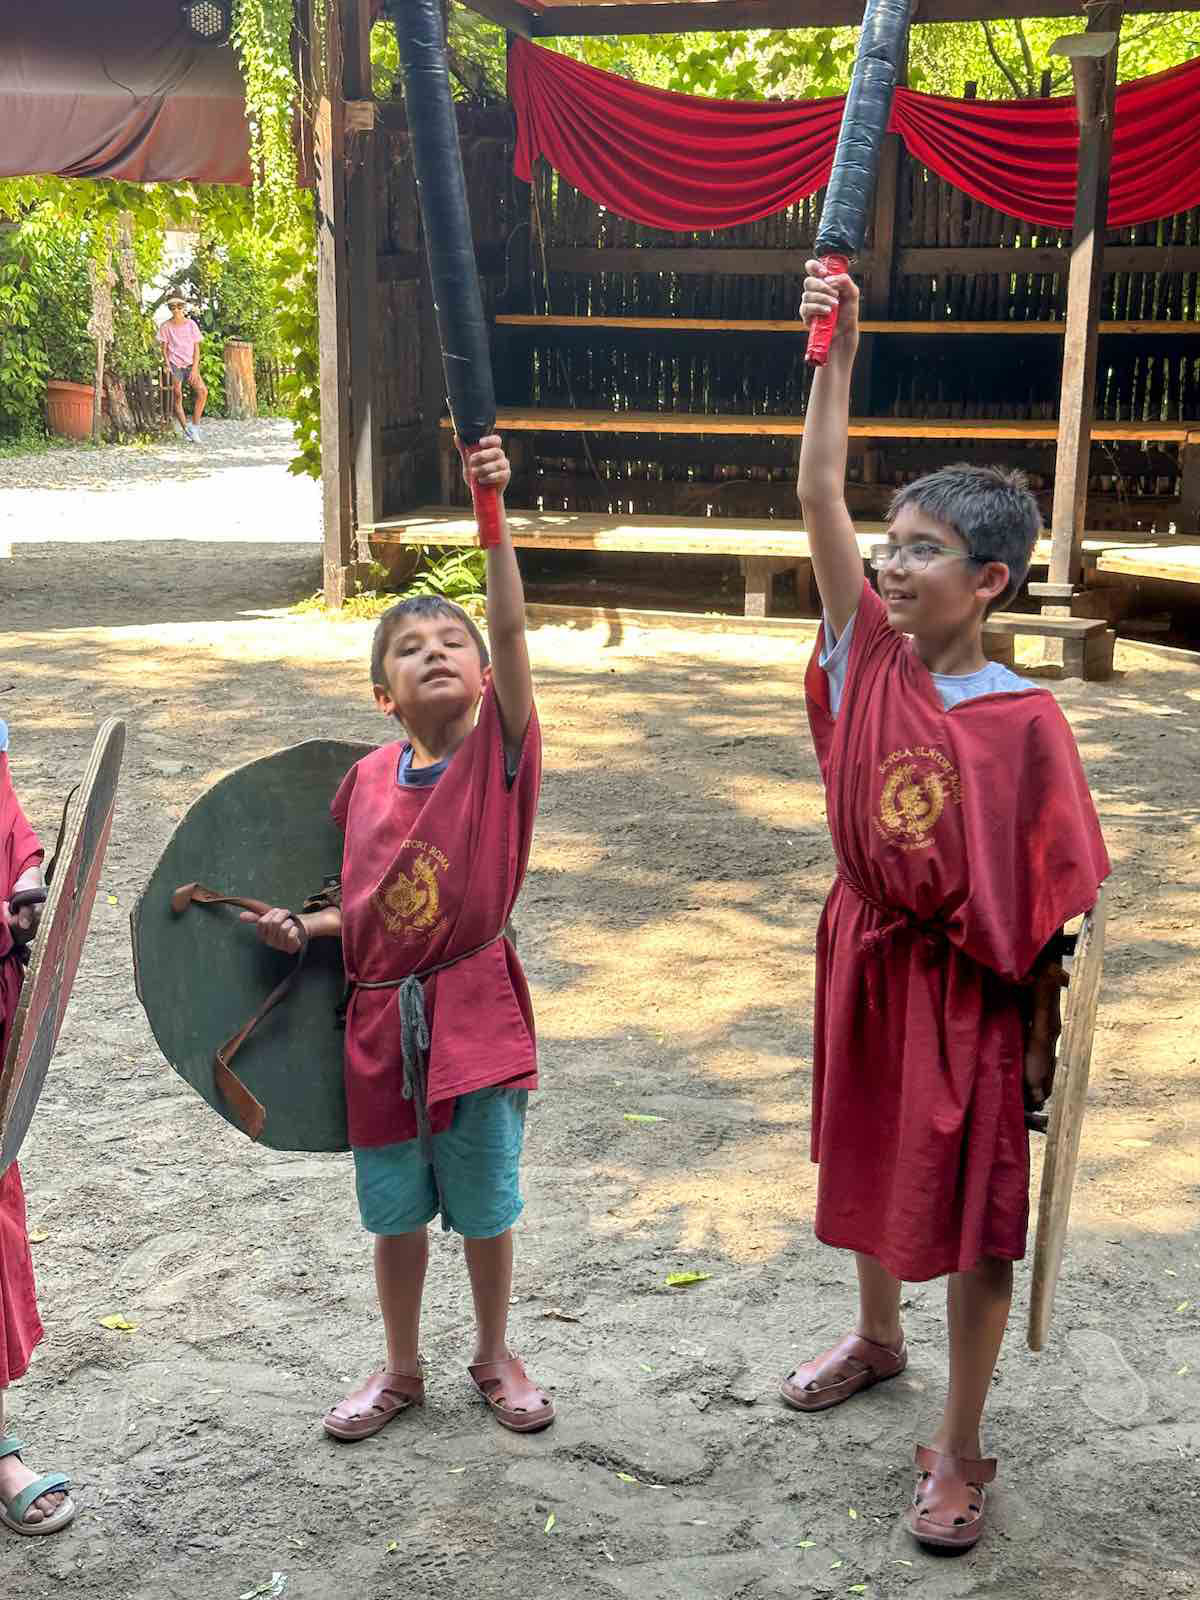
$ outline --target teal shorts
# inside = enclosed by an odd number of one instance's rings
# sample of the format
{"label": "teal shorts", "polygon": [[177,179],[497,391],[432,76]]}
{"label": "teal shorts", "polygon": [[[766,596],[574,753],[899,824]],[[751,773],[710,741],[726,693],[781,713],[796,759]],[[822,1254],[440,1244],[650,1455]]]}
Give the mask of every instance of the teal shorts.
{"label": "teal shorts", "polygon": [[444,1231],[455,1231],[467,1238],[491,1238],[503,1233],[514,1224],[524,1207],[518,1178],[529,1092],[491,1086],[459,1097],[450,1128],[432,1138],[433,1165],[423,1160],[419,1139],[377,1147],[353,1149],[358,1201],[363,1228],[376,1235],[398,1235],[419,1230],[441,1213]]}

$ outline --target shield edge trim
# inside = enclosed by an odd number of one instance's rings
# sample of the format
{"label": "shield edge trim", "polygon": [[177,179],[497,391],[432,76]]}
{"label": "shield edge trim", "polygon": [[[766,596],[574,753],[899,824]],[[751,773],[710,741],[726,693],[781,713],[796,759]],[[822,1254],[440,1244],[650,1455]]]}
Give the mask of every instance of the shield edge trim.
{"label": "shield edge trim", "polygon": [[1103,974],[1107,918],[1106,890],[1101,886],[1095,906],[1086,914],[1078,943],[1064,1021],[1058,1078],[1055,1084],[1042,1173],[1027,1330],[1027,1347],[1036,1352],[1044,1348],[1053,1312],[1055,1296],[1063,1260],[1082,1128],[1085,1115],[1099,993]]}
{"label": "shield edge trim", "polygon": [[[125,748],[126,726],[122,718],[108,718],[102,722],[95,736],[79,787],[81,793],[70,807],[57,858],[65,864],[72,859],[80,834],[86,806],[84,797],[114,743],[118,743],[116,782],[113,793],[113,808],[107,819],[103,846],[99,853],[99,865],[103,864],[110,840],[112,819]],[[35,942],[29,968],[26,972],[6,1042],[0,1072],[0,1151],[6,1134],[15,1094],[7,1069],[24,1034],[45,945]],[[40,928],[51,928],[69,875],[56,872],[40,920]],[[70,991],[59,996],[60,1020],[70,1000]],[[95,894],[83,914],[89,925],[95,899]]]}

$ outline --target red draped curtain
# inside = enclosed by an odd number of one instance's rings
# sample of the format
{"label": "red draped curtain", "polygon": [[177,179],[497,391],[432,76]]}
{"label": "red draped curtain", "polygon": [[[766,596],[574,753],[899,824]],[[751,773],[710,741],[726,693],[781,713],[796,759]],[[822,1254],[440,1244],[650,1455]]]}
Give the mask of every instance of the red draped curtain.
{"label": "red draped curtain", "polygon": [[[509,90],[517,121],[515,173],[527,182],[540,155],[582,192],[617,214],[655,227],[687,232],[743,225],[779,211],[818,190],[828,179],[841,118],[842,100],[731,102],[651,89],[517,38],[509,56]],[[915,159],[980,202],[1033,224],[1070,229],[1074,212],[1078,132],[1074,99],[991,102],[957,100],[900,89],[890,123]],[[1200,204],[1200,59],[1118,89],[1108,223],[1116,228],[1157,220]]]}

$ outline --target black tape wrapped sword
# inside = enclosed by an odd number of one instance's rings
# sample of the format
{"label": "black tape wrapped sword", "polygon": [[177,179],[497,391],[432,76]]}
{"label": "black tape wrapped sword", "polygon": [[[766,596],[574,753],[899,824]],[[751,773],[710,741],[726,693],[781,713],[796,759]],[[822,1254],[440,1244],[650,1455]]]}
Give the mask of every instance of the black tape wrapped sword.
{"label": "black tape wrapped sword", "polygon": [[[384,9],[396,30],[412,151],[442,352],[449,409],[457,436],[468,453],[495,428],[496,410],[488,334],[479,284],[455,110],[450,90],[442,8],[438,0],[385,0]],[[480,545],[487,547],[500,543],[499,496],[494,486],[471,486]]]}
{"label": "black tape wrapped sword", "polygon": [[[862,247],[879,168],[881,151],[905,54],[912,0],[867,0],[853,70],[816,241],[816,252],[826,276],[845,272]],[[811,325],[805,359],[812,365],[824,366],[837,323],[836,313]]]}

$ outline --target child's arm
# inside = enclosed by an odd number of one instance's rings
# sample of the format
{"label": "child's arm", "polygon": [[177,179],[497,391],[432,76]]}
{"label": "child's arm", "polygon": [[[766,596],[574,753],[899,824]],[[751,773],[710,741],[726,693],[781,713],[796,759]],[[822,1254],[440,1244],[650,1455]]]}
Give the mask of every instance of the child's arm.
{"label": "child's arm", "polygon": [[340,907],[333,906],[312,912],[301,913],[296,919],[286,908],[274,908],[260,916],[252,912],[242,911],[240,921],[256,924],[255,930],[260,940],[270,947],[289,954],[298,954],[303,940],[296,921],[302,925],[309,940],[320,937],[341,937],[342,915]]}
{"label": "child's arm", "polygon": [[503,730],[506,754],[511,764],[519,755],[533,709],[533,691],[525,628],[525,605],[522,581],[505,516],[503,496],[511,477],[511,468],[497,434],[481,439],[479,448],[464,463],[464,477],[497,487],[500,494],[501,543],[487,550],[487,625],[492,677]]}
{"label": "child's arm", "polygon": [[821,278],[818,263],[810,261],[800,311],[806,326],[838,304],[839,318],[827,365],[815,371],[805,418],[797,487],[823,609],[835,634],[839,637],[858,609],[863,587],[863,567],[845,497],[851,375],[858,344],[859,291],[847,274]]}
{"label": "child's arm", "polygon": [[1057,1044],[1061,1031],[1061,994],[1069,982],[1057,954],[1041,958],[1032,975],[1027,1011],[1024,1075],[1027,1109],[1040,1110],[1053,1091]]}
{"label": "child's arm", "polygon": [[[11,937],[16,945],[29,944],[36,935],[43,907],[40,903],[23,905],[17,912],[11,912],[11,901],[5,909],[8,915]],[[45,883],[42,865],[36,864],[23,872],[13,885],[12,898],[27,890],[44,891]]]}

